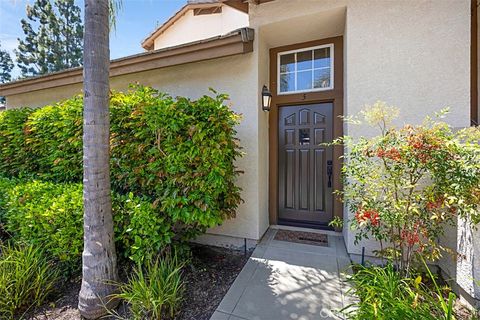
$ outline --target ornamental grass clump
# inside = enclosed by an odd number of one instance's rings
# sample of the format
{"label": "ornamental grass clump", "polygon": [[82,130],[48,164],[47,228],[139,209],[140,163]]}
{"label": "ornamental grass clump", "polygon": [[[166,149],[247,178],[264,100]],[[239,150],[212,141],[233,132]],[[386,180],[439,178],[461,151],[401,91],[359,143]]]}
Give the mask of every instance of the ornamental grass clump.
{"label": "ornamental grass clump", "polygon": [[185,263],[173,254],[167,254],[162,257],[146,261],[143,265],[138,265],[134,268],[133,273],[126,283],[117,284],[118,288],[118,293],[111,296],[110,299],[118,299],[122,300],[128,304],[132,313],[134,319],[138,320],[145,319],[173,319],[181,305],[185,288],[181,275],[182,269]]}
{"label": "ornamental grass clump", "polygon": [[480,221],[480,128],[469,128],[456,132],[448,125],[440,120],[448,111],[442,111],[437,118],[427,117],[420,125],[407,125],[396,127],[392,125],[394,119],[399,114],[398,109],[388,106],[382,102],[377,102],[374,106],[366,108],[362,113],[363,121],[379,130],[380,134],[371,138],[361,137],[357,139],[346,137],[341,139],[347,150],[343,172],[345,180],[343,192],[339,192],[353,214],[350,225],[356,232],[356,243],[365,238],[373,238],[379,241],[380,247],[376,254],[380,257],[392,262],[395,268],[406,276],[420,257],[433,261],[439,258],[448,248],[442,247],[438,241],[446,225],[456,223],[458,217],[466,219],[472,226]]}
{"label": "ornamental grass clump", "polygon": [[0,319],[21,319],[23,313],[34,307],[40,306],[54,290],[55,283],[58,281],[59,273],[53,264],[47,259],[45,254],[41,248],[30,246],[6,246],[2,245],[0,248]]}
{"label": "ornamental grass clump", "polygon": [[348,282],[352,284],[352,288],[349,293],[355,295],[356,302],[346,307],[341,311],[348,319],[357,320],[369,319],[374,320],[420,319],[425,320],[454,320],[454,309],[455,295],[447,288],[441,288],[437,285],[437,281],[428,269],[426,275],[419,274],[409,277],[402,277],[391,263],[384,267],[374,266],[356,266],[356,272],[348,278]]}

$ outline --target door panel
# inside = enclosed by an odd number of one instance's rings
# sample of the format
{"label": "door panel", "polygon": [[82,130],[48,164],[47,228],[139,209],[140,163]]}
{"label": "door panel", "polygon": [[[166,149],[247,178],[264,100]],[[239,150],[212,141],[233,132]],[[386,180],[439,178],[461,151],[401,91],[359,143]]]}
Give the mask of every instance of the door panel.
{"label": "door panel", "polygon": [[309,206],[308,200],[309,200],[309,171],[310,167],[309,160],[309,155],[310,149],[303,149],[299,150],[299,164],[299,197],[300,199],[299,208],[303,210],[308,210]]}
{"label": "door panel", "polygon": [[286,165],[285,171],[286,182],[284,190],[285,192],[285,199],[284,204],[285,208],[293,209],[295,208],[294,203],[295,199],[294,195],[295,191],[294,192],[295,176],[295,170],[294,170],[296,166],[295,161],[295,150],[286,150],[286,157],[285,161]]}
{"label": "door panel", "polygon": [[321,104],[279,107],[279,170],[278,174],[279,182],[279,220],[290,220],[322,224],[330,222],[333,216],[332,208],[333,198],[332,193],[331,168],[333,154],[331,146],[321,145],[332,140],[333,135],[332,126],[333,122],[332,113],[333,103],[323,103]]}
{"label": "door panel", "polygon": [[324,203],[325,195],[325,188],[324,183],[325,169],[324,171],[325,163],[325,154],[324,150],[315,150],[315,156],[314,162],[315,160],[314,171],[315,171],[313,184],[315,189],[314,191],[315,207],[314,205],[315,211],[325,211]]}

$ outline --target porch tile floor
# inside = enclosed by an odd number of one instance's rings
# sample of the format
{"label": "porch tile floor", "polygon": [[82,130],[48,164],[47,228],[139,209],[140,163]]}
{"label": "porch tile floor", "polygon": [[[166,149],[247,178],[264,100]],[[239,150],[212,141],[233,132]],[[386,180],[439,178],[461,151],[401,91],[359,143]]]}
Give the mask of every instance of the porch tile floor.
{"label": "porch tile floor", "polygon": [[350,261],[346,251],[342,236],[332,232],[328,232],[328,247],[280,241],[273,239],[278,229],[270,228],[261,241],[212,316],[210,320],[302,320],[343,319],[337,311],[349,304],[349,299],[345,294],[348,289],[347,285],[344,281]]}

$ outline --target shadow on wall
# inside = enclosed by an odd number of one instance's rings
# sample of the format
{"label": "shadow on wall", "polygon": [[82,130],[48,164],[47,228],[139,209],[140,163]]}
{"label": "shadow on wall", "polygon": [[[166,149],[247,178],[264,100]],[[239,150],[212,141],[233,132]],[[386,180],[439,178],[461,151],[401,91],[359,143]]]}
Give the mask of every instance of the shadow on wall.
{"label": "shadow on wall", "polygon": [[478,306],[480,298],[480,229],[474,230],[463,220],[459,219],[457,226],[445,226],[445,234],[441,239],[441,244],[449,248],[453,249],[453,253],[443,253],[443,256],[439,263],[445,278],[449,282],[456,292],[466,299],[468,303],[474,306]]}

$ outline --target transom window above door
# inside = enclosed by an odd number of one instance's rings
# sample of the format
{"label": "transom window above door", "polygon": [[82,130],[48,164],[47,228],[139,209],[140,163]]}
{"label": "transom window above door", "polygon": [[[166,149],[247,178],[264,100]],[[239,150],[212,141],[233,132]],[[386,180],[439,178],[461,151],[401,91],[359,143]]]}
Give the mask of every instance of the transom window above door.
{"label": "transom window above door", "polygon": [[333,44],[325,45],[278,53],[278,65],[277,80],[278,86],[277,90],[278,94],[286,94],[307,92],[316,91],[329,90],[333,89]]}

